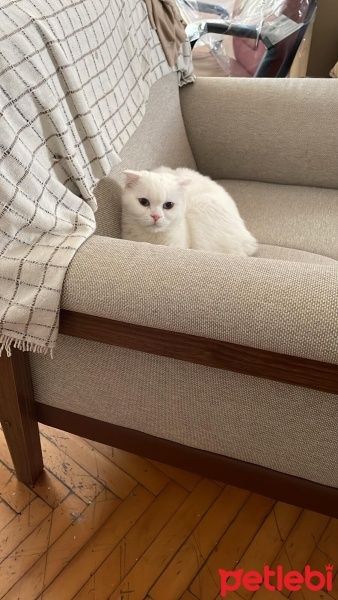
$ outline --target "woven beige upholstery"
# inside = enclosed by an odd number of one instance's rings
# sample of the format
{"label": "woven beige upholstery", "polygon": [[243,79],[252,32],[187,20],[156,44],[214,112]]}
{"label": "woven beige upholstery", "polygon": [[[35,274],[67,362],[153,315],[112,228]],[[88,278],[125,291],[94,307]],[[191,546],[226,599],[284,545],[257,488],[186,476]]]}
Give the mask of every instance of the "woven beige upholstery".
{"label": "woven beige upholstery", "polygon": [[221,254],[183,250],[93,236],[78,252],[69,269],[65,281],[62,307],[68,309],[122,321],[198,335],[302,357],[338,363],[338,304],[333,300],[338,297],[337,263],[320,265],[252,258],[233,257]]}
{"label": "woven beige upholstery", "polygon": [[338,80],[296,79],[263,79],[201,78],[192,86],[186,86],[181,92],[181,106],[189,140],[198,168],[216,179],[234,179],[333,188],[338,189],[338,171],[337,167],[338,141],[334,125],[338,109]]}
{"label": "woven beige upholstery", "polygon": [[277,245],[281,247],[297,249],[333,258],[338,260],[338,190],[304,186],[289,186],[277,184],[267,184],[249,181],[223,181],[222,183],[234,198],[245,221],[250,229],[262,244]]}
{"label": "woven beige upholstery", "polygon": [[[64,308],[132,323],[204,336],[264,349],[338,364],[338,171],[337,167],[338,141],[333,132],[333,122],[338,110],[338,83],[318,81],[204,79],[181,91],[185,127],[181,117],[175,76],[169,75],[154,85],[145,119],[123,151],[123,161],[96,189],[99,206],[97,233],[77,253],[67,273],[62,302]],[[338,486],[337,470],[332,457],[337,455],[337,396],[137,352],[61,336],[54,360],[35,355],[30,356],[34,386],[37,400],[57,407],[267,467],[332,486]],[[256,257],[242,258],[133,243],[117,239],[120,235],[120,192],[124,168],[151,168],[165,163],[173,167],[180,165],[193,166],[195,157],[198,168],[218,179],[232,193],[247,224],[261,243]]]}

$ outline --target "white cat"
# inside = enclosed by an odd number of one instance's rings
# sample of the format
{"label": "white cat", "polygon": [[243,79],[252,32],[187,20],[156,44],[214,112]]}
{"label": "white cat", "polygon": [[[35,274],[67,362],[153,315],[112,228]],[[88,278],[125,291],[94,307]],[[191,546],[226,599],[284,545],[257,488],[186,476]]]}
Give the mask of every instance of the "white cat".
{"label": "white cat", "polygon": [[161,167],[153,171],[125,171],[126,182],[122,197],[122,235],[124,239],[185,248],[210,251],[242,256],[252,255],[257,249],[257,242],[246,228],[235,203],[228,193],[218,184],[209,178],[189,169],[181,168],[175,170],[165,167]]}

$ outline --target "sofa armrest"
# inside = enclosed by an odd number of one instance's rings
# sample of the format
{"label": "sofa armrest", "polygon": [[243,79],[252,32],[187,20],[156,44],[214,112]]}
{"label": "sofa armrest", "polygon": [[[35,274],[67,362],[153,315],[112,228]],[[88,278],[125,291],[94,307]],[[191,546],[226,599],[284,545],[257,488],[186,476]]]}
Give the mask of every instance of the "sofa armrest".
{"label": "sofa armrest", "polygon": [[335,119],[338,112],[338,80],[294,79],[198,78],[194,85],[184,86],[180,92],[182,112],[189,141],[199,170],[215,179],[240,179],[286,184],[338,188],[338,172],[336,158],[338,154],[338,139],[335,128]]}
{"label": "sofa armrest", "polygon": [[62,309],[139,325],[214,339],[259,349],[338,364],[338,271],[335,266],[304,264],[254,258],[243,258],[213,253],[183,250],[102,237],[92,236],[77,252],[67,272],[62,297]]}

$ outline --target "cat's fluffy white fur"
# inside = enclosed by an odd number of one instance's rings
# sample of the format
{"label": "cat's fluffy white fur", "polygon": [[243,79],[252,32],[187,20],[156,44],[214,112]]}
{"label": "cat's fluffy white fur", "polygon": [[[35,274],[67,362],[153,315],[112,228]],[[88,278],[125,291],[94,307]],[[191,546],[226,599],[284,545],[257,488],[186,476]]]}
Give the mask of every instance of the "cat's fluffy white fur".
{"label": "cat's fluffy white fur", "polygon": [[161,167],[153,171],[125,171],[126,182],[122,197],[122,235],[124,239],[176,247],[210,251],[242,256],[252,255],[257,250],[257,242],[246,227],[231,196],[218,184],[209,178],[189,169],[181,168],[175,170],[165,167]]}

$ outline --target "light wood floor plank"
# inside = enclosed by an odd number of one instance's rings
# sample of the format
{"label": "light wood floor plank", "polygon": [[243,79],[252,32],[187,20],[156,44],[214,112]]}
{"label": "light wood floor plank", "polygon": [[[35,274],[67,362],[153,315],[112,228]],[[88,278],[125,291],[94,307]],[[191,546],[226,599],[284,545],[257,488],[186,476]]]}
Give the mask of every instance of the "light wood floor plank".
{"label": "light wood floor plank", "polygon": [[193,473],[188,472],[156,461],[149,461],[169,477],[175,481],[180,485],[189,491],[192,491],[196,485],[201,479],[201,477]]}
{"label": "light wood floor plank", "polygon": [[[158,536],[127,576],[121,582],[117,590],[110,596],[110,600],[120,600],[120,596],[128,594],[133,590],[133,600],[143,600],[153,583],[162,572],[185,540],[195,528],[215,500],[221,494],[221,489],[211,481],[201,480],[183,503]],[[166,600],[167,596],[162,599]]]}
{"label": "light wood floor plank", "polygon": [[172,481],[156,498],[119,544],[96,571],[74,598],[74,600],[104,600],[116,590],[120,581],[124,579],[133,566],[140,560],[143,554],[186,498],[188,494],[186,490]]}
{"label": "light wood floor plank", "polygon": [[[261,587],[260,591],[255,592],[253,598],[255,600],[285,600],[285,596],[280,592],[278,590],[270,591],[265,588],[266,587]],[[316,600],[318,599],[312,598],[312,600]]]}
{"label": "light wood floor plank", "polygon": [[[338,521],[239,490],[218,482],[204,480],[196,475],[137,457],[42,426],[46,470],[32,489],[17,482],[4,438],[0,430],[0,557],[0,600],[138,600],[221,600],[218,568],[230,570],[241,568],[261,571],[262,564],[277,565],[280,561],[289,571],[291,562],[298,571],[307,563],[324,573],[326,562],[334,563],[334,586],[331,592],[309,593],[305,588],[288,596],[292,600],[338,600]],[[288,590],[270,592],[263,587],[253,595],[241,587],[236,591],[226,593],[227,600],[286,600]]]}
{"label": "light wood floor plank", "polygon": [[337,574],[333,581],[333,589],[329,593],[331,597],[331,598],[338,599],[338,574]]}
{"label": "light wood floor plank", "polygon": [[[33,487],[34,493],[45,501],[50,506],[54,508],[59,505],[62,501],[69,493],[69,488],[67,487],[49,471],[47,469],[54,466],[48,464],[48,461],[45,461],[45,469],[38,479]],[[10,471],[14,471],[13,463],[8,450],[3,432],[0,428],[0,454],[2,462],[8,467]]]}
{"label": "light wood floor plank", "polygon": [[[324,590],[314,591],[308,590],[304,585],[301,590],[296,592],[292,592],[290,596],[289,595],[290,600],[332,600],[333,597]],[[285,600],[285,594],[281,597]]]}
{"label": "light wood floor plank", "polygon": [[32,566],[47,549],[49,536],[51,516],[42,522],[17,548],[17,549],[4,560],[0,566],[0,598],[21,578],[22,578]]}
{"label": "light wood floor plank", "polygon": [[[264,563],[274,567],[276,563],[273,562],[276,555],[284,545],[285,541],[293,527],[297,524],[300,517],[301,509],[279,502],[278,501],[270,513],[237,566],[238,568],[242,568],[246,571],[251,570],[263,571]],[[246,590],[241,590],[240,594],[243,600],[248,600],[253,596],[253,592]]]}
{"label": "light wood floor plank", "polygon": [[188,591],[185,591],[185,592],[181,598],[179,599],[182,600],[196,600],[196,596],[195,596]]}
{"label": "light wood floor plank", "polygon": [[150,590],[150,595],[153,600],[163,600],[167,598],[171,600],[178,600],[193,578],[195,573],[199,571],[222,536],[242,507],[249,494],[244,491],[227,487],[217,499],[174,557],[156,583]]}
{"label": "light wood floor plank", "polygon": [[[330,519],[322,535],[307,562],[313,570],[317,570],[325,574],[326,573],[325,566],[330,563],[334,566],[333,571],[333,588],[332,593],[338,598],[338,563],[337,559],[338,541],[338,520]],[[323,594],[322,590],[319,594]]]}
{"label": "light wood floor plank", "polygon": [[0,498],[0,532],[14,519],[17,513]]}
{"label": "light wood floor plank", "polygon": [[[220,568],[227,570],[232,570],[237,568],[238,563],[273,507],[274,501],[253,494],[251,495],[247,494],[247,500],[238,514],[237,517],[227,530],[217,545],[214,551],[197,574],[189,588],[192,593],[200,600],[213,600],[218,596],[220,588],[220,580],[218,572]],[[231,488],[236,496],[239,494],[239,490]]]}
{"label": "light wood floor plank", "polygon": [[104,456],[99,452],[95,452],[93,448],[83,439],[76,436],[69,437],[66,433],[53,428],[44,426],[43,431],[43,435],[58,448],[62,449],[65,456],[69,457],[90,475],[93,481],[99,481],[105,487],[111,490],[114,494],[123,499],[128,495],[137,484],[128,474],[112,463]]}
{"label": "light wood floor plank", "polygon": [[49,534],[46,547],[45,552],[41,553],[40,557],[28,571],[17,582],[4,597],[7,600],[35,600],[36,596],[40,594],[46,584],[45,580],[48,575],[48,563],[50,562],[49,549],[52,545],[66,530],[71,529],[73,535],[73,527],[77,519],[80,521],[86,518],[81,514],[89,507],[86,503],[73,493],[70,493],[68,497],[54,510],[50,522]]}
{"label": "light wood floor plank", "polygon": [[[271,565],[273,569],[278,565],[282,565],[285,571],[296,570],[302,572],[310,557],[313,551],[317,545],[330,519],[328,517],[309,511],[304,510],[287,537],[281,549]],[[287,590],[282,594],[289,595]]]}
{"label": "light wood floor plank", "polygon": [[[96,571],[105,559],[131,528],[136,520],[140,517],[152,502],[154,497],[141,486],[137,486],[133,492],[124,500],[107,520],[101,528],[95,527],[90,538],[78,553],[71,552],[65,547],[63,540],[59,540],[59,547],[56,552],[51,547],[49,554],[59,552],[68,561],[58,570],[59,574],[45,590],[41,596],[42,600],[54,600],[58,598],[65,600],[71,600],[86,582],[92,573]],[[118,573],[111,572],[111,578],[118,577]]]}
{"label": "light wood floor plank", "polygon": [[4,600],[34,600],[39,595],[46,585],[46,578],[48,578],[49,570],[48,566],[51,559],[48,553],[50,547],[65,531],[73,526],[76,519],[82,519],[86,518],[81,514],[89,507],[86,503],[73,493],[70,493],[68,497],[54,510],[50,523],[49,535],[45,551],[41,553],[40,557],[27,572],[24,577],[20,578],[4,597]]}
{"label": "light wood floor plank", "polygon": [[[186,591],[180,599],[181,600],[198,600],[195,595],[188,591]],[[241,600],[241,597],[235,592],[230,592],[232,591],[228,592],[227,591],[226,600]],[[217,598],[221,598],[220,594]],[[272,597],[270,600],[274,600]],[[278,598],[275,600],[279,600]],[[151,597],[150,600],[152,600]]]}
{"label": "light wood floor plank", "polygon": [[[298,600],[303,593],[303,596],[310,596],[312,593],[312,600],[314,595],[317,594],[319,595],[319,600],[329,600],[333,598],[336,600],[338,599],[338,588],[337,584],[333,579],[333,586],[331,591],[328,591],[325,585],[323,590],[316,592],[310,590],[311,594],[306,588],[304,592],[305,585],[299,592],[292,592],[290,597],[294,600]],[[319,558],[320,553],[314,550],[308,562],[312,570],[318,570],[326,576],[325,564],[327,564]],[[288,592],[285,590],[283,600],[284,600]],[[316,558],[320,560],[316,563]]]}
{"label": "light wood floor plank", "polygon": [[69,494],[71,490],[63,483],[51,472],[47,468],[48,465],[46,464],[45,469],[33,486],[34,493],[47,503],[50,507],[55,508],[60,505],[63,501]]}
{"label": "light wood floor plank", "polygon": [[[34,533],[7,559],[9,564],[6,573],[9,577],[10,584],[7,589],[10,589],[17,579],[13,579],[13,575],[10,571],[14,564],[21,563],[21,571],[27,570],[34,565],[42,554],[44,559],[36,567],[26,578],[26,583],[30,582],[29,591],[25,592],[24,600],[28,600],[28,595],[31,600],[51,581],[67,566],[70,561],[91,537],[95,531],[101,527],[120,503],[119,499],[107,490],[103,490],[99,496],[74,520],[66,519],[64,510],[58,521],[57,532],[54,526],[54,536],[56,540],[52,545],[50,544],[53,525],[53,518],[46,519],[34,537]],[[63,599],[63,595],[53,597],[58,598]],[[13,597],[13,592],[6,599]]]}
{"label": "light wood floor plank", "polygon": [[322,566],[330,563],[334,565],[333,574],[334,572],[334,578],[338,572],[338,564],[335,559],[338,545],[338,520],[334,519],[330,519],[322,535],[319,540],[317,545],[309,560],[310,565],[319,570]]}
{"label": "light wood floor plank", "polygon": [[[233,591],[228,591],[226,595],[226,600],[242,600],[240,595],[237,592]],[[218,598],[221,598],[220,594],[217,598],[217,599],[218,600]],[[274,598],[269,599],[272,600],[274,600]]]}
{"label": "light wood floor plank", "polygon": [[25,540],[42,521],[50,514],[52,509],[39,498],[34,498],[29,505],[25,507],[21,513],[15,516],[15,519],[10,522],[8,526],[3,529],[0,533],[0,564],[16,549],[19,544]]}
{"label": "light wood floor plank", "polygon": [[148,490],[155,495],[159,494],[167,484],[170,479],[149,461],[137,456],[121,450],[112,448],[108,446],[88,440],[86,441],[91,445],[106,456],[111,462],[122,469],[135,479]]}
{"label": "light wood floor plank", "polygon": [[91,475],[62,450],[44,436],[42,434],[41,442],[44,459],[48,464],[52,464],[54,475],[82,499],[88,503],[92,501],[102,492],[103,488],[102,484]]}
{"label": "light wood floor plank", "polygon": [[37,496],[34,492],[26,486],[18,481],[12,471],[9,470],[4,464],[0,462],[0,497],[17,513],[21,513],[24,509]]}
{"label": "light wood floor plank", "polygon": [[213,481],[218,485],[223,488],[227,487],[226,486],[226,484],[222,482],[220,482],[216,480],[211,480]]}

